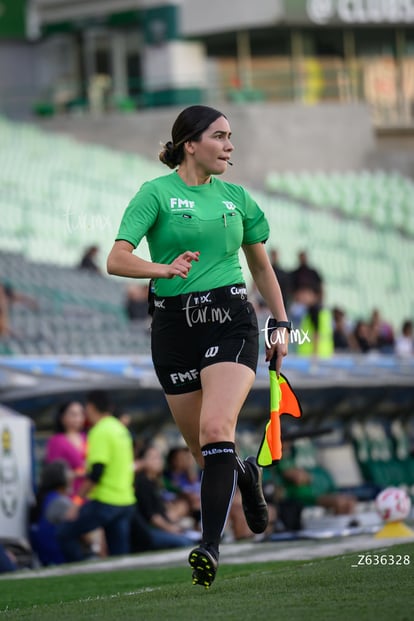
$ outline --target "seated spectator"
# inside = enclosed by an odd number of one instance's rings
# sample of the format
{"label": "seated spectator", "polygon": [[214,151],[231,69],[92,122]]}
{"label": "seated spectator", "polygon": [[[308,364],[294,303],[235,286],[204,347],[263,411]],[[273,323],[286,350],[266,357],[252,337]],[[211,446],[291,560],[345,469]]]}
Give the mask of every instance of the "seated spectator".
{"label": "seated spectator", "polygon": [[25,293],[21,291],[17,291],[9,282],[3,282],[0,286],[3,290],[5,295],[6,295],[9,306],[16,304],[21,304],[31,310],[36,311],[40,308],[39,307],[37,300],[32,296]]}
{"label": "seated spectator", "polygon": [[64,460],[69,470],[70,484],[70,494],[77,495],[84,479],[85,475],[85,465],[87,446],[85,427],[85,413],[83,405],[77,401],[70,401],[61,405],[58,409],[55,416],[55,432],[50,438],[46,446],[45,460],[47,464],[59,459]]}
{"label": "seated spectator", "polygon": [[75,520],[78,514],[78,506],[73,502],[68,493],[70,484],[69,471],[65,460],[57,460],[44,465],[42,473],[35,507],[32,512],[30,533],[32,546],[42,565],[46,566],[64,563],[65,559],[56,535],[56,525],[67,520]]}
{"label": "seated spectator", "polygon": [[350,327],[346,319],[346,315],[344,310],[335,306],[332,311],[333,323],[333,333],[334,351],[337,353],[348,352],[355,348],[352,337]]}
{"label": "seated spectator", "polygon": [[84,269],[97,274],[101,274],[101,270],[96,262],[96,258],[99,252],[99,248],[95,245],[90,245],[86,250],[82,257],[80,262],[78,266],[79,269]]}
{"label": "seated spectator", "polygon": [[256,285],[254,281],[253,281],[250,288],[248,292],[248,296],[257,316],[259,325],[265,324],[267,317],[271,314],[269,309],[264,299],[258,290]]}
{"label": "seated spectator", "polygon": [[0,573],[12,572],[16,570],[17,568],[16,560],[11,552],[7,548],[7,547],[0,543]]}
{"label": "seated spectator", "polygon": [[397,338],[395,344],[395,354],[400,357],[405,358],[410,357],[414,355],[414,345],[413,322],[410,320],[405,320],[402,325],[401,334]]}
{"label": "seated spectator", "polygon": [[9,312],[9,302],[7,294],[4,285],[0,284],[0,338],[5,338],[11,335],[10,321]]}
{"label": "seated spectator", "polygon": [[[240,490],[237,488],[234,496],[232,505],[229,512],[228,529],[227,531],[231,538],[237,541],[254,538],[254,534],[249,528],[244,514]],[[272,505],[268,505],[269,519],[268,526],[263,534],[263,537],[270,533],[273,529],[275,520],[275,507]]]}
{"label": "seated spectator", "polygon": [[127,287],[126,294],[124,304],[125,311],[129,321],[143,320],[147,320],[149,316],[148,291],[148,286],[135,284]]}
{"label": "seated spectator", "polygon": [[[336,515],[348,515],[354,512],[358,500],[353,495],[339,492],[329,472],[317,464],[312,445],[305,440],[297,443],[285,442],[283,459],[278,463],[278,470],[288,499],[298,501],[304,506],[321,506]],[[300,448],[306,455],[306,459],[300,457]],[[306,465],[301,464],[306,461]]]}
{"label": "seated spectator", "polygon": [[372,312],[369,324],[371,333],[371,338],[373,342],[374,348],[383,353],[393,353],[394,345],[394,333],[391,324],[383,319],[378,309],[374,309]]}
{"label": "seated spectator", "polygon": [[375,349],[375,344],[372,337],[369,324],[365,320],[359,319],[356,323],[353,330],[352,335],[355,345],[355,351],[362,353],[366,353]]}
{"label": "seated spectator", "polygon": [[277,468],[265,468],[263,471],[263,488],[268,507],[272,509],[273,517],[271,527],[269,530],[269,535],[273,532],[293,531],[301,530],[302,526],[302,522],[301,517],[303,509],[303,505],[301,502],[291,498],[287,498],[280,473]]}
{"label": "seated spectator", "polygon": [[173,494],[175,498],[184,498],[188,505],[190,514],[194,519],[197,525],[200,519],[200,473],[197,465],[188,447],[184,446],[171,448],[167,456],[166,465],[166,469],[164,475],[165,484],[168,490]]}
{"label": "seated spectator", "polygon": [[183,498],[167,501],[162,497],[164,489],[162,476],[164,469],[164,464],[162,455],[158,448],[150,445],[144,448],[139,455],[140,463],[140,469],[135,478],[136,510],[149,527],[151,535],[151,549],[164,549],[191,546],[195,540],[186,533],[186,529],[181,526],[182,518],[191,516],[190,508],[187,500]]}
{"label": "seated spectator", "polygon": [[[197,526],[201,517],[200,494],[200,473],[195,461],[188,448],[184,447],[175,447],[170,450],[167,456],[167,465],[164,477],[165,485],[169,491],[174,493],[176,498],[183,498],[187,501],[190,514]],[[242,505],[241,494],[237,488],[229,514],[228,527],[227,533],[233,540],[239,540],[250,539],[254,536],[247,524]],[[275,507],[270,504],[269,509],[269,526],[265,534],[267,534],[272,530],[276,517]]]}
{"label": "seated spectator", "polygon": [[35,311],[39,308],[36,300],[31,296],[15,290],[10,283],[5,283],[0,283],[0,338],[5,337],[13,336],[13,332],[10,326],[10,308],[17,303],[22,304],[31,310]]}

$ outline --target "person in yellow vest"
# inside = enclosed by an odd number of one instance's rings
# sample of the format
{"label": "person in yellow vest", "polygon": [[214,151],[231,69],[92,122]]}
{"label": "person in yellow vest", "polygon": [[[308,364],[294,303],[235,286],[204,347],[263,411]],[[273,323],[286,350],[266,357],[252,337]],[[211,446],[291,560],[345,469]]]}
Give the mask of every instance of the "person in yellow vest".
{"label": "person in yellow vest", "polygon": [[333,320],[331,311],[322,305],[318,293],[314,290],[310,288],[303,288],[297,292],[296,298],[305,308],[300,325],[300,337],[296,351],[298,355],[307,356],[330,357],[334,352],[333,325]]}
{"label": "person in yellow vest", "polygon": [[80,561],[87,557],[79,542],[79,537],[84,534],[101,528],[104,532],[109,556],[124,555],[130,553],[130,524],[136,503],[134,487],[134,465],[133,444],[131,435],[125,425],[112,415],[112,409],[108,392],[101,390],[94,390],[87,394],[85,412],[91,428],[88,434],[88,446],[86,464],[87,474],[74,502],[82,503],[77,519],[59,524],[56,533],[66,562]]}

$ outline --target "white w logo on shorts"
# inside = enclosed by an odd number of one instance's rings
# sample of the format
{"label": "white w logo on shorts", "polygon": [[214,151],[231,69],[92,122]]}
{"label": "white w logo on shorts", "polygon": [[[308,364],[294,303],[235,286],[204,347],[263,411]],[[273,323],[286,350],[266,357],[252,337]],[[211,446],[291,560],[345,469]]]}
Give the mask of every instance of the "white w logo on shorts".
{"label": "white w logo on shorts", "polygon": [[214,346],[212,347],[211,347],[206,351],[205,356],[207,358],[216,356],[218,352],[219,348],[218,346]]}

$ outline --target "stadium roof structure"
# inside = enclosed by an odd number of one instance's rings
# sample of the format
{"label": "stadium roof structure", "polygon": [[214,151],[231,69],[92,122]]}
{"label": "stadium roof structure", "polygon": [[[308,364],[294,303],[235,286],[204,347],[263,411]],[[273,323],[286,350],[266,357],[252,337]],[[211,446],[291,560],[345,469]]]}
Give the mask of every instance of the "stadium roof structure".
{"label": "stadium roof structure", "polygon": [[[168,411],[164,396],[154,372],[150,356],[115,356],[1,357],[0,362],[0,402],[34,419],[37,426],[48,426],[50,408],[55,407],[57,402],[74,398],[83,399],[88,391],[95,389],[110,390],[116,407],[128,409],[144,422],[154,417],[158,420],[167,417]],[[390,355],[343,355],[325,359],[302,358],[292,354],[283,362],[283,371],[300,398],[305,417],[324,418],[328,417],[386,415],[390,414],[409,415],[414,414],[414,360],[400,360]],[[269,382],[267,364],[260,361],[255,384],[244,406],[242,416],[254,420],[261,419],[268,414],[269,400]]]}

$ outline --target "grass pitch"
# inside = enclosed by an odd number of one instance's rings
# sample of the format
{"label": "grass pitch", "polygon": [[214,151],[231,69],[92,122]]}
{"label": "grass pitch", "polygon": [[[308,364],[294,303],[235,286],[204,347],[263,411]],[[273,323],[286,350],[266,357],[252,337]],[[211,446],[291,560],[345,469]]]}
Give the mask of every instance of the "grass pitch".
{"label": "grass pitch", "polygon": [[126,570],[42,578],[0,579],[0,620],[25,619],[33,621],[83,621],[95,619],[101,621],[135,620],[152,621],[274,621],[383,621],[409,621],[412,617],[414,598],[413,584],[414,572],[414,542],[368,551],[308,561],[284,561],[220,566],[215,582],[209,590],[191,584],[191,568],[146,569]]}

